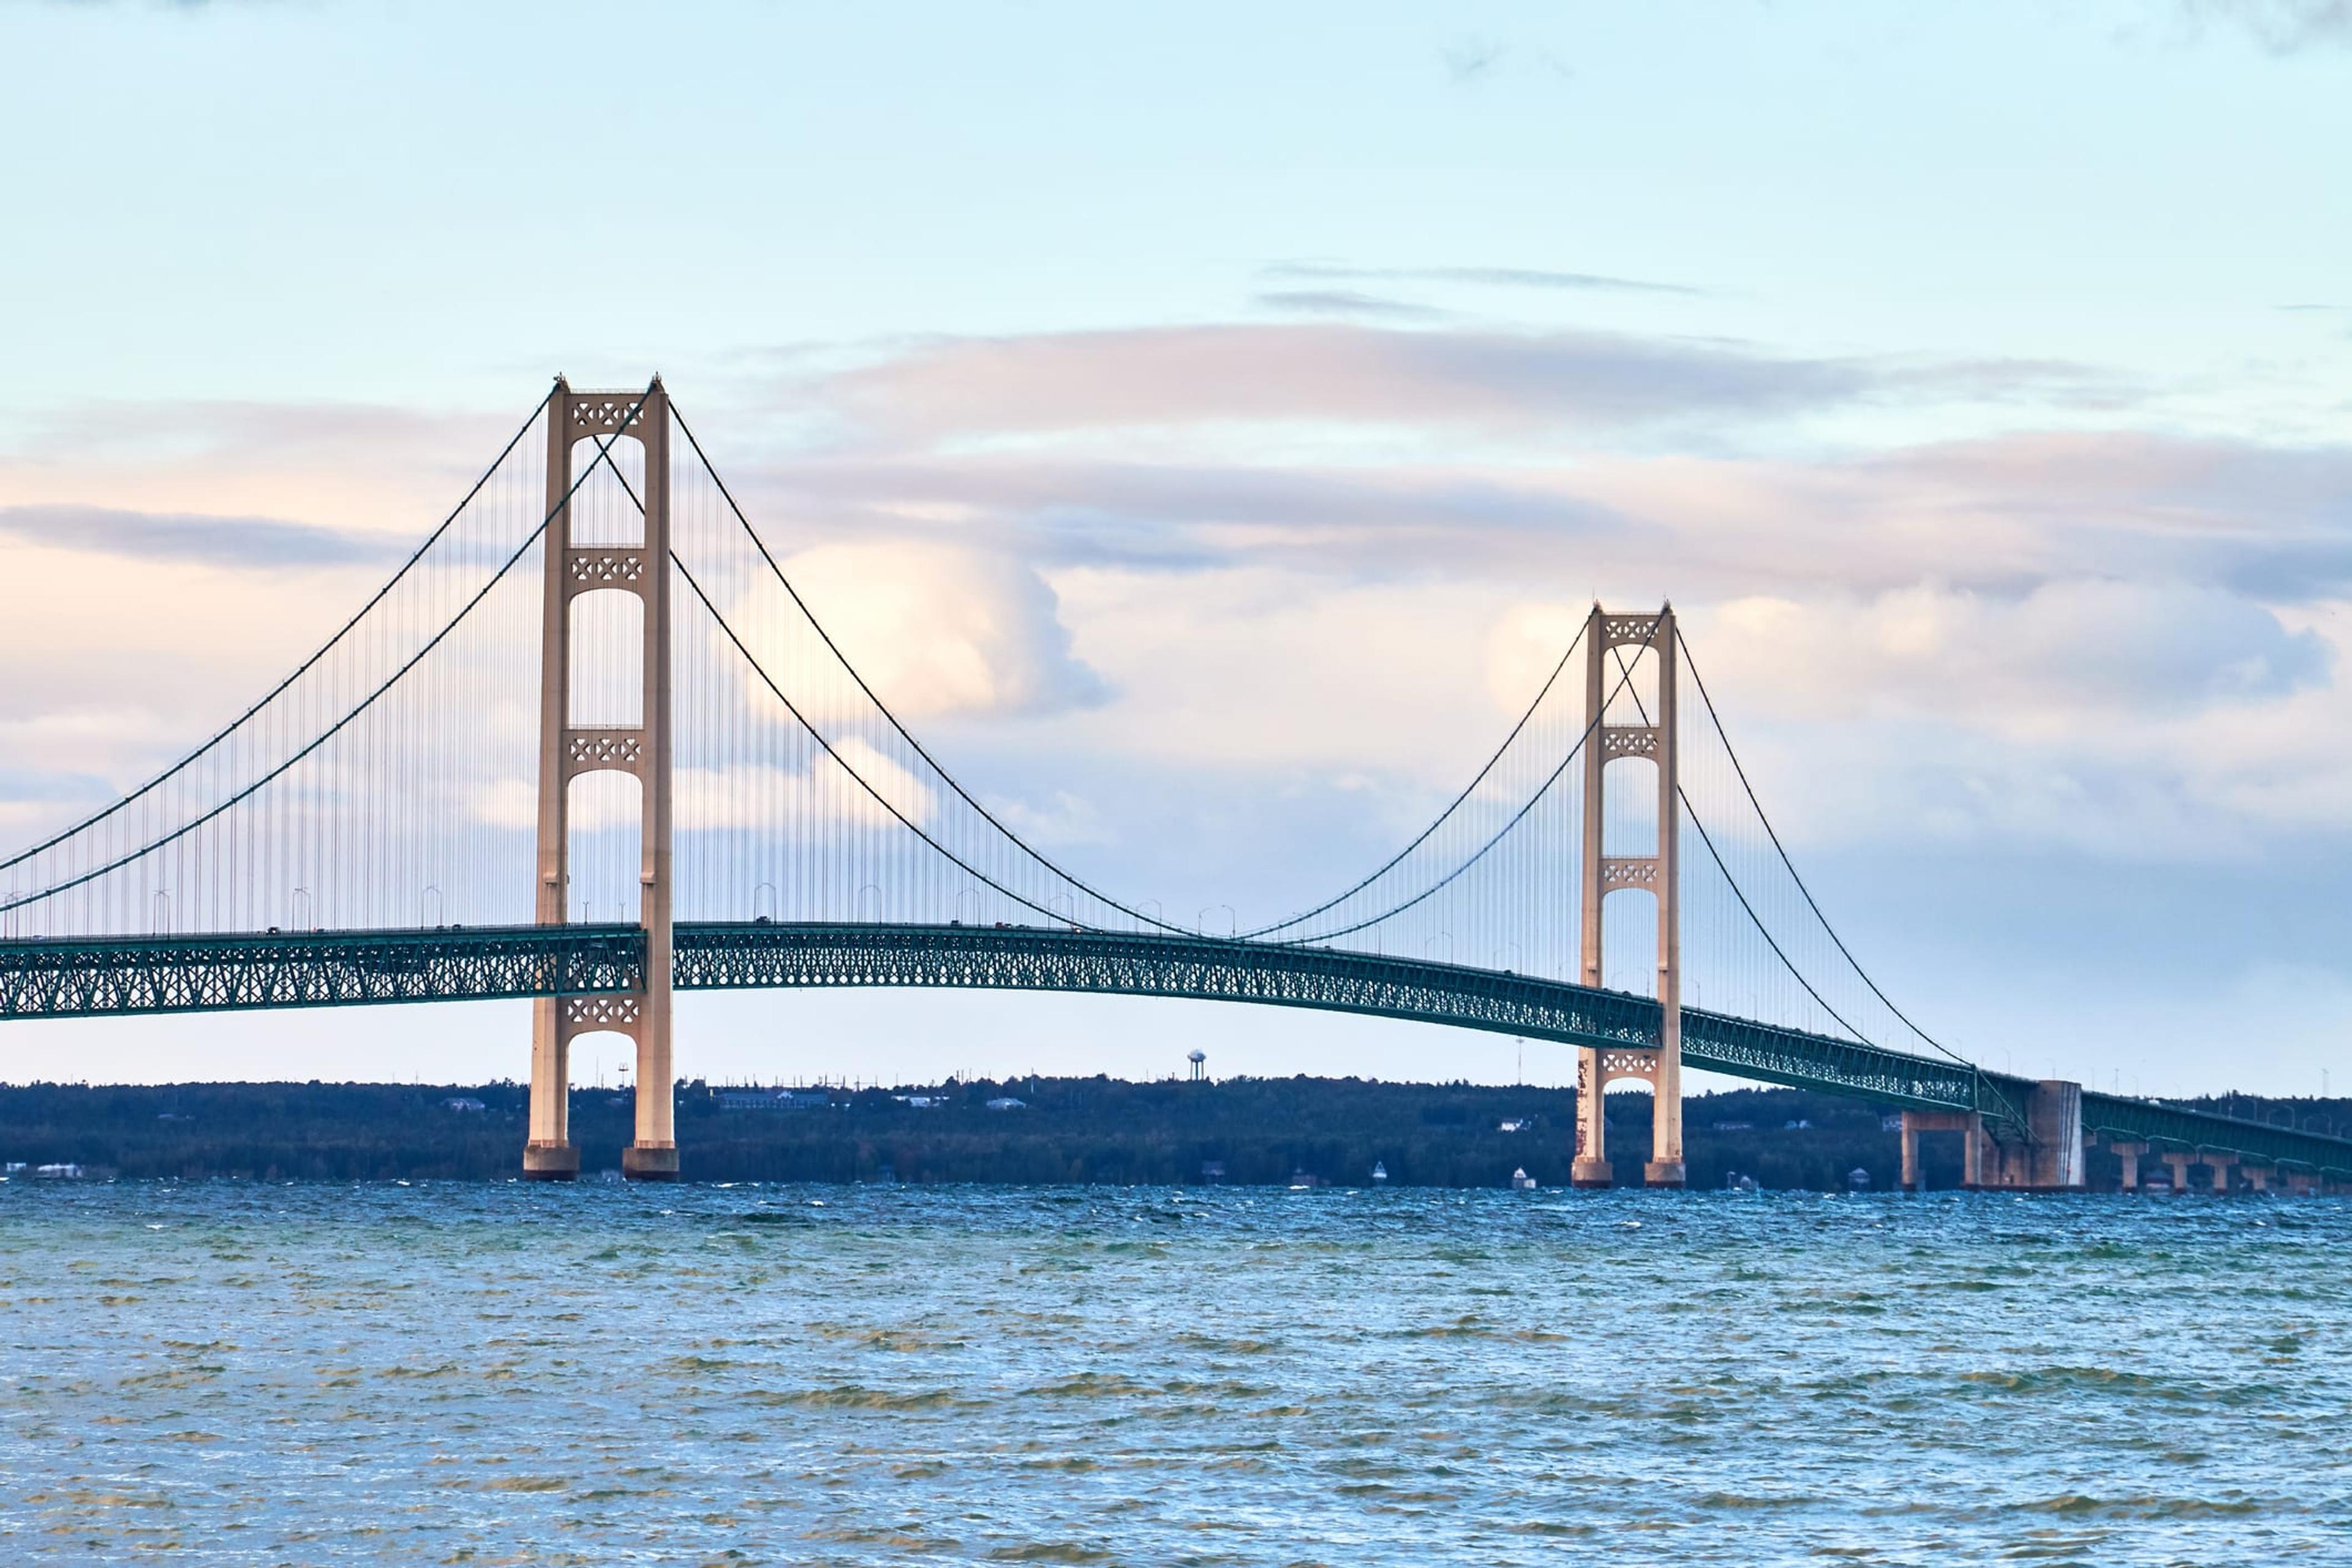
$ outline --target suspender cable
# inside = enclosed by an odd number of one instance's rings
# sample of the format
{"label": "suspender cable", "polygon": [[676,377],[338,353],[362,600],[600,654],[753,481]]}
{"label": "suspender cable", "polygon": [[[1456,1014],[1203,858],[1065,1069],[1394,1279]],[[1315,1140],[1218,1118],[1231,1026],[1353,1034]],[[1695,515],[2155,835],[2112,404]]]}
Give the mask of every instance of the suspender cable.
{"label": "suspender cable", "polygon": [[[0,912],[19,908],[91,881],[181,839],[249,798],[319,749],[363,713],[456,630],[540,537],[580,487],[577,479],[565,495],[447,624],[443,626],[398,669],[315,738],[267,773],[206,812],[152,842],[71,879],[0,905]],[[629,413],[632,419],[652,389],[651,384]],[[600,458],[619,432],[600,444]]]}

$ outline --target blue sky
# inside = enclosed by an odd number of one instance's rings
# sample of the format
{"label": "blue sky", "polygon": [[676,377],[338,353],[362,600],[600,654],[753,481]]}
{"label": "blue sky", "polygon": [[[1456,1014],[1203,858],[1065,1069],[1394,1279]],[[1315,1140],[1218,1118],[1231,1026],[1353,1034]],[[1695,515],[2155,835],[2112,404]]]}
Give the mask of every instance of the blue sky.
{"label": "blue sky", "polygon": [[[1106,880],[1184,900],[1232,876],[1286,908],[1386,850],[1507,721],[1489,632],[1512,616],[1672,595],[1742,723],[1804,860],[1906,998],[1980,1056],[2149,1089],[2315,1089],[2352,1024],[2347,915],[2352,546],[2352,11],[2339,2],[2052,4],[1967,5],[677,7],[24,4],[0,8],[14,174],[4,232],[0,579],[25,595],[0,706],[0,821],[24,837],[96,779],[124,784],[238,707],[366,592],[387,542],[421,534],[554,373],[625,385],[658,367],[770,522],[962,765],[1000,796],[1087,823],[1082,848]],[[680,1061],[713,1075],[1173,1068],[1198,1038],[1227,1070],[1510,1075],[1510,1046],[1336,1020],[1084,1000],[801,997],[694,1005]],[[0,1044],[8,1078],[520,1073],[521,1026],[495,1006],[413,1015],[26,1027]],[[992,670],[994,699],[924,689],[940,668],[903,630],[995,583],[1004,610],[947,651]],[[1170,855],[1205,822],[1243,823],[1234,849]],[[1265,843],[1293,845],[1298,886],[1256,875]]]}

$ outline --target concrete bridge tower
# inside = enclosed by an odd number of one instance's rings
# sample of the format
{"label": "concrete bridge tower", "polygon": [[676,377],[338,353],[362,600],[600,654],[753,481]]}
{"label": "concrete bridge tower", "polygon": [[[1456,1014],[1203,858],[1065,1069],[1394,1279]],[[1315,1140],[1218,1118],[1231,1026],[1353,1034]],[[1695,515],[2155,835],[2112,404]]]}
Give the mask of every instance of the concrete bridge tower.
{"label": "concrete bridge tower", "polygon": [[[624,1152],[624,1173],[634,1179],[675,1179],[678,1167],[673,1120],[671,1007],[672,986],[670,491],[667,400],[658,377],[645,393],[575,393],[560,377],[548,405],[547,500],[539,763],[536,920],[542,926],[566,923],[570,884],[569,794],[572,781],[583,773],[613,770],[637,777],[641,807],[640,919],[645,933],[645,969],[637,990],[624,994],[540,998],[534,1002],[531,1085],[524,1175],[543,1180],[572,1180],[581,1162],[568,1133],[569,1051],[575,1036],[605,1029],[635,1040],[636,1091],[634,1142]],[[642,602],[641,700],[635,725],[575,724],[572,616],[576,599],[597,591],[634,595]],[[635,438],[643,447],[642,532],[634,545],[578,540],[572,509],[577,458],[594,459],[583,441]]]}
{"label": "concrete bridge tower", "polygon": [[[1680,1077],[1681,1016],[1679,1004],[1678,820],[1675,621],[1670,604],[1654,615],[1612,615],[1595,604],[1586,626],[1586,709],[1590,731],[1584,752],[1580,940],[1581,982],[1595,988],[1602,984],[1602,919],[1606,894],[1621,889],[1641,889],[1654,895],[1656,921],[1656,995],[1663,1012],[1657,1047],[1582,1047],[1579,1058],[1578,1137],[1570,1180],[1579,1187],[1607,1187],[1614,1180],[1605,1144],[1603,1093],[1610,1080],[1642,1078],[1653,1085],[1653,1152],[1643,1170],[1646,1185],[1678,1188],[1685,1184]],[[1630,856],[1604,854],[1605,788],[1611,763],[1644,758],[1655,765],[1657,830],[1653,854]],[[1643,723],[1607,723],[1608,697],[1619,683],[1610,678],[1622,656],[1629,666],[1647,658],[1655,671],[1655,703]],[[1625,705],[1635,689],[1627,681]]]}

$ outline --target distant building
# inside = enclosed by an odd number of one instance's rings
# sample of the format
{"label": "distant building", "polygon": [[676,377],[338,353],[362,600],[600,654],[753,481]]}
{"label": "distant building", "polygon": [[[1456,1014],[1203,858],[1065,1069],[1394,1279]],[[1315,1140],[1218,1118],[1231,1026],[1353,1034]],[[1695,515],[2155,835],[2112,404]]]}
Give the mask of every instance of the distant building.
{"label": "distant building", "polygon": [[1754,1123],[1747,1121],[1716,1121],[1711,1125],[1713,1131],[1720,1132],[1751,1131]]}
{"label": "distant building", "polygon": [[1529,1120],[1523,1118],[1502,1120],[1498,1124],[1498,1131],[1507,1133],[1515,1133],[1527,1129],[1530,1124]]}
{"label": "distant building", "polygon": [[803,1110],[825,1109],[831,1105],[831,1095],[823,1089],[776,1089],[752,1088],[719,1090],[718,1097],[723,1110]]}
{"label": "distant building", "polygon": [[1518,1191],[1534,1191],[1538,1184],[1535,1179],[1528,1174],[1522,1166],[1514,1170],[1510,1183],[1512,1189]]}
{"label": "distant building", "polygon": [[1849,1190],[1860,1192],[1869,1189],[1872,1184],[1871,1173],[1864,1168],[1858,1166],[1849,1171],[1846,1180]]}
{"label": "distant building", "polygon": [[986,1109],[994,1111],[1007,1111],[1026,1109],[1026,1102],[1020,1099],[1009,1096],[1002,1096],[986,1100]]}
{"label": "distant building", "polygon": [[1377,1161],[1370,1174],[1370,1179],[1376,1184],[1382,1184],[1389,1180],[1389,1173],[1385,1168],[1384,1163]]}
{"label": "distant building", "polygon": [[1222,1182],[1226,1174],[1224,1163],[1219,1160],[1204,1160],[1201,1166],[1201,1178],[1203,1183],[1213,1184]]}
{"label": "distant building", "polygon": [[485,1103],[478,1099],[459,1096],[446,1099],[444,1102],[446,1109],[456,1113],[477,1113],[486,1110]]}

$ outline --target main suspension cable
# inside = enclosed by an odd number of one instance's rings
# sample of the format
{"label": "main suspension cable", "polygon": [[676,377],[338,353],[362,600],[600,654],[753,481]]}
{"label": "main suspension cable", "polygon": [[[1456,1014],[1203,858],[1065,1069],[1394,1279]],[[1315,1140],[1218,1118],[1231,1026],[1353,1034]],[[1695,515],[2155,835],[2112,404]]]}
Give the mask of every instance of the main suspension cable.
{"label": "main suspension cable", "polygon": [[[456,615],[396,670],[316,738],[243,789],[163,836],[79,876],[0,904],[2,913],[51,898],[129,865],[184,837],[251,797],[315,752],[364,713],[446,638],[485,598],[542,535],[598,465],[592,461],[536,527]],[[599,441],[599,458],[604,458],[611,445],[635,418],[654,388],[650,383],[611,437]]]}
{"label": "main suspension cable", "polygon": [[114,816],[179,774],[257,714],[327,656],[381,603],[457,521],[506,460],[553,398],[552,387],[456,507],[363,605],[308,658],[232,721],[143,784],[90,816],[0,862],[0,871],[12,868]]}
{"label": "main suspension cable", "polygon": [[920,826],[856,769],[779,686],[737,633],[674,550],[668,559],[722,633],[805,732],[848,777],[899,823],[943,858],[982,883],[1015,902],[1058,923],[1091,932],[1108,932],[1111,929],[1085,922],[1032,900],[978,869]]}
{"label": "main suspension cable", "polygon": [[[1883,1004],[1922,1040],[1958,1065],[1968,1068],[1975,1084],[1987,1089],[2011,1116],[2022,1119],[2006,1093],[1979,1067],[1927,1036],[1894,1005],[1853,959],[1804,885],[1764,813],[1745,773],[1677,626],[1675,642],[1698,689],[1717,732],[1751,804],[1780,858],[1817,919],[1852,966]],[[1675,794],[1738,903],[1784,967],[1811,998],[1860,1044],[1883,1050],[1838,1012],[1790,958],[1755,909],[1724,859],[1678,778]],[[1637,691],[1633,700],[1645,724],[1650,719]],[[1625,666],[1622,653],[1617,656],[1622,668]]]}
{"label": "main suspension cable", "polygon": [[[983,884],[1025,908],[1076,929],[1101,932],[1109,929],[1079,921],[1074,916],[1066,916],[1045,905],[1041,905],[990,877],[952,851],[908,816],[841,754],[830,740],[793,702],[739,635],[676,551],[672,549],[668,553],[669,561],[715,624],[754,672],[807,734],[854,783],[895,819],[943,858]],[[589,467],[589,472],[600,465],[609,468],[627,498],[643,517],[645,510],[644,502],[617,464],[613,461],[604,450],[601,449]],[[857,675],[855,669],[827,638],[826,643],[839,664],[847,671],[887,718],[887,711]],[[698,458],[703,461],[705,471],[724,496],[726,489],[698,445],[694,445]],[[1087,889],[1098,900],[1123,912],[1130,912],[1108,899]],[[800,605],[802,612],[822,637],[825,635],[803,605]],[[920,746],[900,726],[899,732],[921,753]],[[1022,842],[999,824],[999,831],[1017,845]],[[677,420],[692,445],[693,437],[681,417]],[[729,504],[740,522],[743,517],[729,497]],[[778,571],[777,576],[790,593],[792,588]],[[946,773],[932,762],[931,766],[945,779]],[[1083,889],[1075,878],[1064,879]],[[677,417],[674,404],[671,410],[673,419]],[[752,534],[754,544],[759,545],[757,535]],[[743,522],[746,531],[750,532],[749,522]],[[768,558],[771,568],[774,568],[772,558]],[[766,556],[764,546],[761,546],[761,555]],[[890,721],[897,727],[897,721],[893,717]],[[975,802],[971,802],[976,809],[981,809]],[[794,593],[795,605],[801,604]],[[926,752],[925,761],[931,761]]]}
{"label": "main suspension cable", "polygon": [[[1531,702],[1502,742],[1464,788],[1431,823],[1385,863],[1349,889],[1319,905],[1274,924],[1257,928],[1245,935],[1255,937],[1286,930],[1328,910],[1378,880],[1440,829],[1472,795],[1533,719],[1581,643],[1588,627],[1580,627]],[[1528,803],[1529,806],[1548,790],[1552,780],[1548,778],[1545,784]],[[1575,749],[1570,749],[1570,757],[1576,755]]]}
{"label": "main suspension cable", "polygon": [[[1589,720],[1579,739],[1547,778],[1510,818],[1472,855],[1443,879],[1412,899],[1368,920],[1310,938],[1296,938],[1279,945],[1304,945],[1328,941],[1378,925],[1416,906],[1460,878],[1507,837],[1549,793],[1601,726],[1610,702],[1626,689],[1632,675],[1620,654],[1621,680]],[[1654,616],[1635,657],[1650,648],[1664,616]]]}
{"label": "main suspension cable", "polygon": [[1676,643],[1741,786],[1780,859],[1817,921],[1849,965],[1881,1003],[1919,1039],[1958,1062],[1965,1059],[1930,1036],[1897,1006],[1857,961],[1822,910],[1795,866],[1765,812],[1729,739],[1686,643],[1676,630]]}
{"label": "main suspension cable", "polygon": [[[850,662],[792,584],[713,465],[675,403],[671,414],[727,506],[771,572],[823,644],[888,724],[950,789],[1018,850],[1055,877],[1105,906],[1135,920],[1170,932],[1205,936],[1209,933],[1147,913],[1099,890],[1030,845],[980,802],[927,750]],[[1501,744],[1458,795],[1419,834],[1386,863],[1346,890],[1305,911],[1225,940],[1247,940],[1287,930],[1334,908],[1384,876],[1429,838],[1471,797],[1534,717],[1571,658],[1584,634],[1580,629],[1534,699]]]}

